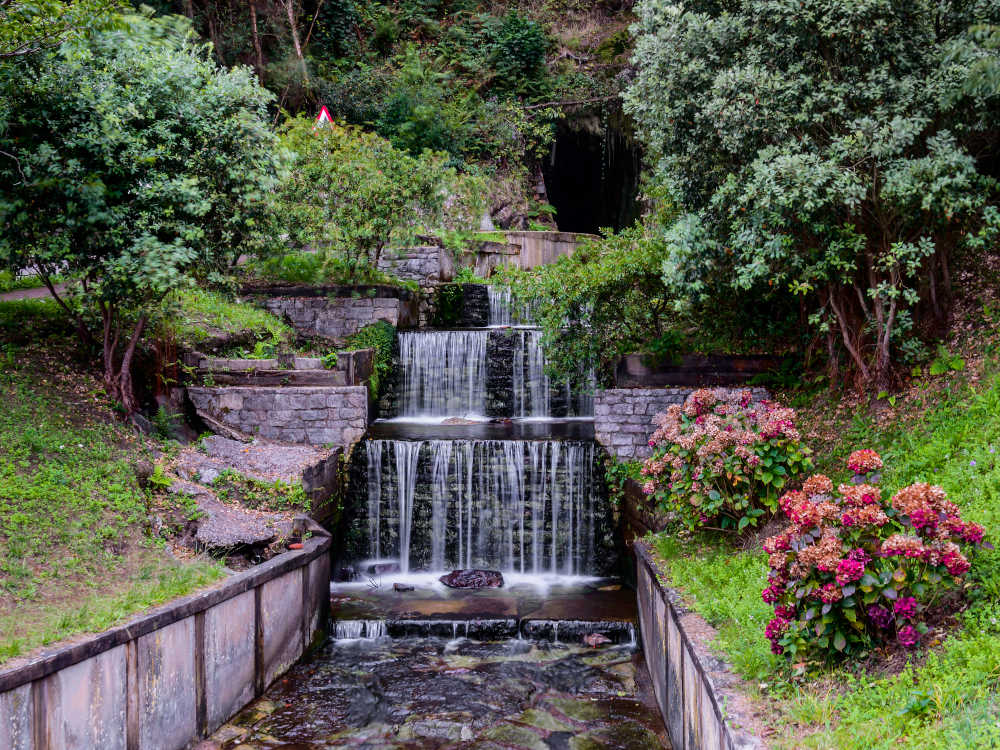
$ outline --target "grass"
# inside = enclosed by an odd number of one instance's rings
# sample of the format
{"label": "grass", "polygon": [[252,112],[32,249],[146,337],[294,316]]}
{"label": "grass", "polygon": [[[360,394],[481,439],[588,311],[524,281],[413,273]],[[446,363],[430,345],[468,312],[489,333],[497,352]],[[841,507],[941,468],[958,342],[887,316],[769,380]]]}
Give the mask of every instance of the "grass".
{"label": "grass", "polygon": [[211,337],[228,334],[250,335],[257,341],[254,353],[263,354],[291,341],[294,337],[292,329],[280,319],[265,310],[250,304],[234,301],[217,292],[197,289],[173,294],[165,303],[165,311],[159,325],[159,334],[172,339],[182,345],[197,346]]}
{"label": "grass", "polygon": [[[257,282],[273,283],[278,282],[319,285],[328,284],[353,285],[384,285],[402,287],[414,292],[419,291],[419,285],[413,280],[403,281],[365,263],[351,263],[342,258],[319,252],[295,251],[249,263],[246,270],[250,278]],[[393,249],[386,249],[384,257],[392,257]]]}
{"label": "grass", "polygon": [[[12,291],[37,288],[45,286],[40,277],[36,275],[16,276],[9,271],[5,270],[0,270],[0,293],[4,293]],[[51,280],[54,285],[62,282],[61,277],[55,276]]]}
{"label": "grass", "polygon": [[[165,542],[148,534],[150,497],[140,486],[131,465],[149,453],[136,434],[115,420],[98,381],[74,364],[73,350],[64,339],[51,338],[45,343],[22,347],[0,339],[0,613],[0,662],[80,632],[101,630],[146,607],[189,592],[223,575],[220,565],[210,560],[177,561],[167,550]],[[37,301],[0,304],[0,334],[12,320],[29,320]]]}
{"label": "grass", "polygon": [[[775,736],[769,740],[777,748],[933,748],[1000,747],[1000,552],[979,552],[968,580],[976,585],[970,595],[970,606],[960,617],[963,627],[945,641],[919,653],[897,675],[870,674],[850,665],[810,674],[807,682],[794,681],[774,670],[784,662],[771,656],[762,632],[771,610],[758,597],[766,576],[766,559],[762,553],[740,552],[702,540],[683,542],[666,535],[655,539],[656,551],[663,557],[669,581],[686,595],[688,603],[720,631],[716,645],[739,674],[756,684],[763,680],[770,684]],[[822,468],[837,482],[848,480],[842,459],[856,447],[875,447],[886,461],[882,484],[888,494],[912,482],[925,481],[941,485],[962,510],[963,518],[983,524],[995,545],[1000,522],[1000,376],[995,360],[987,359],[981,374],[972,381],[954,378],[950,389],[927,395],[924,387],[888,421],[860,409],[845,417],[818,455]],[[808,409],[799,413],[808,421]]]}

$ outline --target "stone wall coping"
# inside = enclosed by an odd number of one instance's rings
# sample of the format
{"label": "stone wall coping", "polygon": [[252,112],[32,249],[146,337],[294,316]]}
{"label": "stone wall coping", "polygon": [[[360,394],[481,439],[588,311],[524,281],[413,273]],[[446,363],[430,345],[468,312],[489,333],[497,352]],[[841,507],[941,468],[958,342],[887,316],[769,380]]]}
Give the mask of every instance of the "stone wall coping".
{"label": "stone wall coping", "polygon": [[264,285],[245,285],[240,292],[247,296],[276,298],[289,297],[323,297],[356,298],[358,294],[362,298],[393,298],[403,300],[411,300],[415,294],[407,288],[381,284],[367,285],[305,284],[280,283]]}
{"label": "stone wall coping", "polygon": [[518,237],[548,239],[557,242],[577,242],[586,239],[600,239],[599,235],[587,233],[578,233],[554,231],[505,230],[498,230],[505,234],[509,242]]}
{"label": "stone wall coping", "polygon": [[[724,748],[755,750],[763,750],[766,746],[762,739],[747,732],[745,727],[753,726],[753,722],[744,712],[734,708],[731,700],[720,701],[718,687],[706,664],[714,664],[716,668],[712,670],[717,678],[720,672],[732,677],[733,681],[738,681],[738,677],[730,672],[725,664],[710,654],[705,646],[699,643],[689,634],[684,621],[693,617],[704,623],[704,619],[685,608],[680,594],[660,581],[661,573],[647,543],[638,539],[633,546],[638,566],[646,568],[653,586],[659,593],[666,607],[666,616],[671,619],[679,632],[682,648],[686,653],[697,673],[711,704],[712,712],[719,724]],[[687,739],[671,737],[671,741],[677,750],[686,750],[688,746]],[[650,654],[643,653],[651,673],[654,666],[649,664]],[[733,730],[734,719],[741,730]],[[668,717],[664,716],[664,721],[669,726]],[[670,667],[668,658],[665,667]]]}
{"label": "stone wall coping", "polygon": [[24,663],[0,669],[0,694],[40,679],[152,632],[209,609],[221,603],[258,587],[291,571],[305,566],[330,550],[332,539],[328,533],[316,524],[311,524],[312,537],[304,541],[302,550],[290,550],[249,570],[228,577],[210,588],[172,601],[141,614],[124,623],[97,634],[86,636],[76,642],[44,652]]}

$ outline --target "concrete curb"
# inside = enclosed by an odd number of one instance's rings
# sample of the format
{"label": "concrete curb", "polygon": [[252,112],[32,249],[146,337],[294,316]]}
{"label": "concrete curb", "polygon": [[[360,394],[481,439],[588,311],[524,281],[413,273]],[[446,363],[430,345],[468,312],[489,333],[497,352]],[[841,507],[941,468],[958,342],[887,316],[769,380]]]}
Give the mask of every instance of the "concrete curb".
{"label": "concrete curb", "polygon": [[0,670],[0,747],[21,750],[96,747],[109,750],[178,750],[208,735],[260,694],[298,659],[325,630],[329,611],[330,537],[316,528],[301,550],[287,552],[251,570],[227,578],[218,587],[181,598],[143,614],[122,625]]}
{"label": "concrete curb", "polygon": [[639,541],[634,544],[637,563],[637,590],[641,637],[645,659],[653,684],[655,697],[674,750],[761,750],[766,747],[762,740],[740,727],[752,726],[746,710],[740,706],[733,685],[739,681],[724,665],[689,635],[684,620],[688,618],[679,607],[677,594],[659,582],[657,569],[646,543]]}

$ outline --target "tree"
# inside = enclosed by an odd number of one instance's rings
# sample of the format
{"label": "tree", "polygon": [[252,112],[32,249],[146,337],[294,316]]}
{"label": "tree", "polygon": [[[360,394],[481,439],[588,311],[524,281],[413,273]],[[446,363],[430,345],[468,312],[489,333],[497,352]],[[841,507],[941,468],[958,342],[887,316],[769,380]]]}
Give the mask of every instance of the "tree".
{"label": "tree", "polygon": [[116,0],[0,0],[0,59],[29,55],[54,46],[89,29],[109,25],[113,20],[121,4]]}
{"label": "tree", "polygon": [[957,249],[997,214],[988,208],[996,183],[983,175],[969,145],[990,128],[997,112],[961,92],[970,62],[949,54],[953,45],[972,25],[1000,19],[999,4],[929,0],[901,3],[890,0],[739,0],[735,2],[644,0],[635,55],[639,73],[624,98],[656,163],[657,178],[670,186],[689,215],[663,279],[679,299],[698,292],[690,284],[691,270],[702,266],[729,280],[731,288],[755,291],[764,303],[793,293],[809,303],[812,321],[827,338],[832,376],[836,377],[839,351],[845,350],[860,380],[881,390],[890,386],[894,364],[919,348],[914,334],[920,325],[941,327],[948,313],[952,259]]}
{"label": "tree", "polygon": [[311,117],[301,117],[289,121],[282,131],[283,144],[295,155],[292,169],[277,195],[279,215],[286,221],[292,244],[327,251],[363,276],[363,269],[377,269],[383,250],[393,240],[405,241],[413,236],[419,227],[431,225],[440,217],[444,208],[448,184],[455,179],[455,171],[445,166],[446,156],[426,151],[417,158],[397,149],[377,134],[335,124],[315,128]]}
{"label": "tree", "polygon": [[[0,89],[9,107],[0,119],[0,259],[13,269],[35,267],[51,290],[53,273],[66,274],[80,281],[76,297],[56,299],[78,319],[82,336],[99,343],[108,392],[131,414],[137,407],[132,385],[131,366],[136,347],[158,303],[171,291],[218,278],[244,252],[252,252],[266,241],[262,223],[268,214],[267,195],[277,183],[279,167],[275,138],[265,120],[271,96],[259,86],[249,68],[222,70],[210,60],[207,46],[194,44],[187,22],[177,17],[153,20],[132,15],[124,19],[125,30],[104,32],[25,61],[0,65]],[[100,335],[93,335],[91,320],[100,320]]]}

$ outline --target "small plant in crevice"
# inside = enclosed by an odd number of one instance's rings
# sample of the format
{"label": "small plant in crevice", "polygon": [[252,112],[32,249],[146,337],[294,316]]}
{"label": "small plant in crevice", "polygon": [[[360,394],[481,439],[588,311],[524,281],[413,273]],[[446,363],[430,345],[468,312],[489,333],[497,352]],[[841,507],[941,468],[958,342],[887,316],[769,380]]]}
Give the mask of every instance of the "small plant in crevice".
{"label": "small plant in crevice", "polygon": [[162,403],[152,417],[151,420],[155,436],[161,440],[166,440],[170,438],[176,425],[182,416],[172,412],[167,409]]}
{"label": "small plant in crevice", "polygon": [[658,428],[648,442],[654,453],[643,465],[644,492],[655,500],[664,511],[673,513],[689,528],[705,527],[740,532],[777,511],[779,495],[787,486],[812,468],[811,450],[802,443],[796,427],[794,410],[768,400],[754,401],[750,390],[700,389],[691,394],[683,405],[674,405],[655,419]]}
{"label": "small plant in crevice", "polygon": [[308,512],[311,508],[311,500],[300,483],[291,483],[280,480],[267,482],[245,476],[234,470],[228,469],[220,473],[211,483],[219,500],[236,502],[247,508],[275,511],[301,510]]}
{"label": "small plant in crevice", "polygon": [[971,567],[968,551],[985,546],[983,526],[962,520],[958,507],[948,499],[942,488],[925,483],[910,484],[886,500],[877,484],[883,461],[873,450],[853,452],[847,463],[855,475],[853,483],[840,485],[835,491],[831,479],[817,474],[806,480],[801,491],[787,492],[781,499],[781,508],[792,523],[782,533],[767,540],[763,548],[769,556],[769,578],[761,597],[775,608],[775,615],[764,630],[774,653],[795,657],[814,652],[831,659],[841,655],[864,656],[873,648],[894,641],[908,649],[914,649],[928,629],[926,621],[931,611],[948,593],[961,592],[964,577]]}

